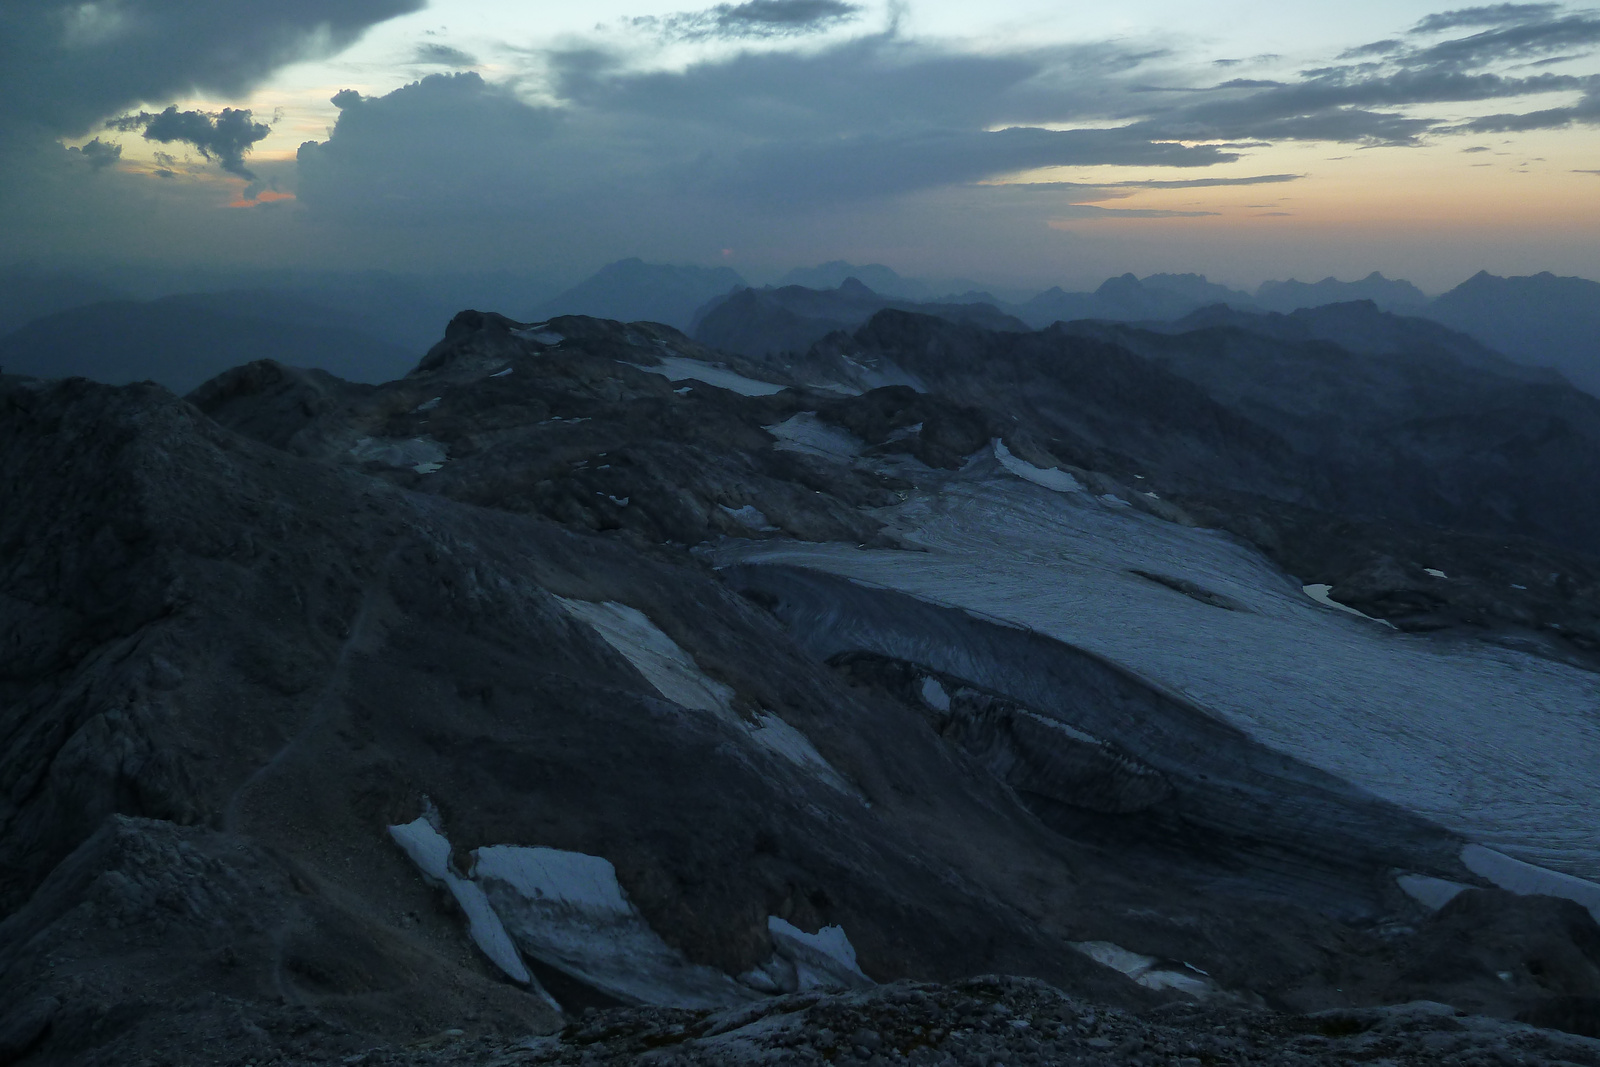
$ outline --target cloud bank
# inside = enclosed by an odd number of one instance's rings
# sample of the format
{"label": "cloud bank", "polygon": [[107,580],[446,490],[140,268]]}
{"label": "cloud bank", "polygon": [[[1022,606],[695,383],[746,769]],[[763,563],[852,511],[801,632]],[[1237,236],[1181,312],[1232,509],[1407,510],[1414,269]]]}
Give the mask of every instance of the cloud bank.
{"label": "cloud bank", "polygon": [[12,121],[36,124],[61,135],[85,134],[100,120],[143,102],[166,100],[200,91],[226,98],[239,96],[285,63],[339,51],[376,22],[422,8],[424,0],[207,0],[10,0],[0,5],[0,96]]}

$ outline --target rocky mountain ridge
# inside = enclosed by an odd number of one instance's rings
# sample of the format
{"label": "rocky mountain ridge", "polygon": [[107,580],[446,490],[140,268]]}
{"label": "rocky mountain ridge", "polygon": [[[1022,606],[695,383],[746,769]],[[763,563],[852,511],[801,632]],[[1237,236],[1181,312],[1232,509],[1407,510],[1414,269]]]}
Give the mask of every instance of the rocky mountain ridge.
{"label": "rocky mountain ridge", "polygon": [[[1454,1023],[1456,1010],[1586,1031],[1600,994],[1600,940],[1582,878],[1522,863],[1502,848],[1583,873],[1594,800],[1568,772],[1592,751],[1580,719],[1596,600],[1580,539],[1587,512],[1540,510],[1582,474],[1523,445],[1561,418],[1565,441],[1588,441],[1594,412],[1582,393],[1446,346],[1379,355],[1222,323],[1176,332],[997,331],[890,308],[794,357],[752,359],[710,349],[661,324],[462,313],[408,376],[364,385],[263,360],[227,372],[181,400],[155,386],[1,378],[0,675],[0,982],[15,994],[0,1020],[0,1054],[27,1062],[309,1060],[332,1054],[405,1062],[659,1056],[923,1059],[1335,1056],[1360,1047],[1425,1062],[1461,1050],[1583,1062],[1589,1046],[1503,1022]],[[1478,814],[1351,780],[1339,752],[1291,744],[1206,689],[1218,677],[1276,717],[1303,708],[1307,734],[1371,731],[1307,680],[1255,679],[1164,655],[1275,634],[1301,659],[1394,661],[1451,709],[1525,701],[1526,734],[1476,782]],[[1519,472],[1511,509],[1469,516],[1395,486],[1396,471],[1430,475],[1439,499],[1482,493],[1484,456]],[[1417,781],[1465,782],[1447,720],[1390,735]],[[1110,644],[1070,637],[1039,613],[1058,592],[1080,598],[1060,624],[1096,620]],[[1372,714],[1428,718],[1408,687],[1364,690]],[[1483,444],[1436,426],[1499,410],[1505,435]],[[1400,634],[1313,600],[1297,583],[1319,580],[1328,595],[1414,631]],[[1414,374],[1402,404],[1366,411],[1394,374]],[[1336,443],[1392,433],[1374,467]],[[685,1008],[689,977],[727,1002]],[[1383,1015],[1372,1006],[1420,1000],[1456,1006]],[[1278,365],[1248,390],[1221,371]],[[1029,1026],[987,1027],[991,1001]],[[1039,982],[959,983],[993,972],[1027,976]],[[888,1020],[932,1000],[933,1022]]]}

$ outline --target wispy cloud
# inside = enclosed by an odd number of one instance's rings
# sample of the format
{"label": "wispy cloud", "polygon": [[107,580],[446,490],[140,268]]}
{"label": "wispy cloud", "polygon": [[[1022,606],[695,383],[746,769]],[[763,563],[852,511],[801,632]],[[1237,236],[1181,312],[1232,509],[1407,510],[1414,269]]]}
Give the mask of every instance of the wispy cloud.
{"label": "wispy cloud", "polygon": [[428,42],[419,45],[415,51],[412,62],[425,65],[439,65],[457,68],[469,68],[477,65],[478,61],[476,57],[462,50],[444,44]]}
{"label": "wispy cloud", "polygon": [[738,4],[719,4],[709,9],[658,16],[642,16],[626,20],[632,27],[675,40],[738,39],[788,37],[817,33],[856,19],[862,10],[859,5],[838,0],[747,0]]}

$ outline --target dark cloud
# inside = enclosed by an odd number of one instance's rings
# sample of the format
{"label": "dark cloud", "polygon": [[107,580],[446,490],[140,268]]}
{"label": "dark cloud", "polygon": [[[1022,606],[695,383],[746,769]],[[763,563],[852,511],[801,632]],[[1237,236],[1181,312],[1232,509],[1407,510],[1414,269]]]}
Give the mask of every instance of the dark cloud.
{"label": "dark cloud", "polygon": [[1340,59],[1347,59],[1386,55],[1405,49],[1405,43],[1396,39],[1385,39],[1349,49],[1340,54]]}
{"label": "dark cloud", "polygon": [[87,161],[92,170],[101,170],[116,163],[121,158],[122,148],[120,144],[104,142],[97,137],[75,150]]}
{"label": "dark cloud", "polygon": [[702,11],[639,17],[627,20],[633,27],[677,40],[772,38],[816,33],[855,19],[862,10],[860,5],[836,0],[747,0],[738,4],[720,4]]}
{"label": "dark cloud", "polygon": [[167,144],[182,143],[191,145],[207,159],[215,161],[224,170],[247,179],[255,177],[244,165],[243,158],[252,146],[270,133],[270,125],[253,121],[250,109],[225,109],[215,114],[193,111],[179,112],[174,105],[159,113],[142,112],[109,120],[106,128],[122,130],[142,129],[145,139]]}
{"label": "dark cloud", "polygon": [[0,4],[0,99],[5,99],[9,120],[37,124],[57,134],[79,135],[101,119],[144,101],[159,101],[197,92],[239,96],[284,63],[340,50],[374,23],[423,7],[422,0],[210,0],[6,0]]}
{"label": "dark cloud", "polygon": [[1577,49],[1591,48],[1600,43],[1600,15],[1569,15],[1557,18],[1502,26],[1465,37],[1440,42],[1404,57],[1407,63],[1414,66],[1467,69],[1494,62],[1534,59]]}
{"label": "dark cloud", "polygon": [[1538,129],[1554,129],[1577,125],[1600,125],[1600,94],[1590,93],[1574,106],[1552,108],[1523,113],[1505,113],[1483,116],[1449,128],[1449,132],[1473,133],[1522,132]]}
{"label": "dark cloud", "polygon": [[1560,10],[1560,5],[1555,3],[1501,3],[1492,5],[1460,9],[1429,15],[1418,22],[1410,32],[1414,34],[1428,34],[1468,27],[1534,21],[1548,18]]}
{"label": "dark cloud", "polygon": [[413,58],[413,62],[426,65],[441,65],[461,68],[475,66],[478,62],[477,58],[466,52],[453,47],[437,43],[425,43],[418,46]]}

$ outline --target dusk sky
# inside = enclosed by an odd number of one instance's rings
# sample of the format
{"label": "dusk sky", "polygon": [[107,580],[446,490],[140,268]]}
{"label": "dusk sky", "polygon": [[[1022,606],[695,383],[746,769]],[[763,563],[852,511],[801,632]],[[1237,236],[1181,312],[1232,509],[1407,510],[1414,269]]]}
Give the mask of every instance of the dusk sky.
{"label": "dusk sky", "polygon": [[1196,271],[1233,284],[1385,271],[1437,292],[1475,272],[1600,274],[1600,10],[1547,3],[1448,9],[1414,0],[1306,4],[1129,0],[1115,6],[998,0],[987,3],[760,0],[695,9],[668,2],[517,3],[485,0],[291,0],[267,5],[236,0],[12,0],[0,8],[0,264],[290,266],[430,271],[504,268],[568,281],[618,257],[731,266],[756,279],[827,259],[885,262],[903,273],[1011,285],[1091,285],[1112,272]]}

